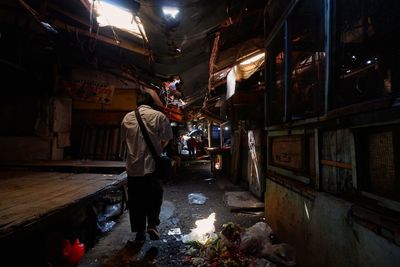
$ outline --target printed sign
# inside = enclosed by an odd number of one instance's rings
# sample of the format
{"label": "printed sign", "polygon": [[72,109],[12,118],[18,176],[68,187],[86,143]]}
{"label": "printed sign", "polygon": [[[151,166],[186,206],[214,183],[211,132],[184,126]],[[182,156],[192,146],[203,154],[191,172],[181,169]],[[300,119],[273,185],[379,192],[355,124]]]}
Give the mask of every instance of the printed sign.
{"label": "printed sign", "polygon": [[67,83],[67,87],[73,99],[87,102],[91,102],[105,104],[111,104],[114,91],[114,86],[109,84],[108,82],[98,82],[86,80],[77,80]]}
{"label": "printed sign", "polygon": [[272,137],[270,138],[271,150],[271,164],[273,165],[295,170],[300,171],[303,167],[303,153],[304,149],[303,144],[303,135],[292,135],[290,136],[284,136]]}

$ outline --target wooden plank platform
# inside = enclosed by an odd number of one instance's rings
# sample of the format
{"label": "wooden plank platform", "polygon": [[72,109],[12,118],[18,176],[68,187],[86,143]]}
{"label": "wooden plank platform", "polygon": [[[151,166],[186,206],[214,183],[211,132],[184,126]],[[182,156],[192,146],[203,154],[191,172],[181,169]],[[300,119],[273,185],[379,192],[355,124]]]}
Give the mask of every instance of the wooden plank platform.
{"label": "wooden plank platform", "polygon": [[43,161],[21,162],[1,162],[0,164],[4,166],[28,166],[51,167],[73,167],[77,166],[90,168],[95,167],[114,168],[118,168],[125,167],[125,162],[123,161],[109,161],[87,160],[52,160],[50,161]]}
{"label": "wooden plank platform", "polygon": [[113,174],[75,173],[49,172],[40,172],[26,171],[8,170],[0,172],[0,238],[6,236],[19,229],[21,229],[44,218],[71,206],[97,196],[100,196],[107,191],[126,184],[127,176],[125,172],[117,175]]}
{"label": "wooden plank platform", "polygon": [[48,171],[71,172],[86,172],[109,173],[120,173],[125,170],[126,163],[123,161],[111,161],[89,160],[52,160],[50,161],[45,161],[17,162],[19,161],[11,162],[0,162],[0,166],[4,169],[8,169],[12,168],[17,169],[25,169],[41,171]]}

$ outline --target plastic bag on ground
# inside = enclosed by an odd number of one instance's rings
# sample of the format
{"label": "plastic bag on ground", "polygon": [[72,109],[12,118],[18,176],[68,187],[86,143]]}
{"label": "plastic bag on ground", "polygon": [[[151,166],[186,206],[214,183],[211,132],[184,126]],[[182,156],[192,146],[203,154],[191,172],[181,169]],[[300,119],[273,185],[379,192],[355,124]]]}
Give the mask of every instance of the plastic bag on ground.
{"label": "plastic bag on ground", "polygon": [[205,203],[207,199],[207,197],[206,197],[201,193],[190,193],[188,196],[189,203],[192,204],[196,204],[201,205]]}
{"label": "plastic bag on ground", "polygon": [[259,222],[248,228],[241,234],[241,238],[240,249],[244,252],[257,257],[262,257],[268,254],[268,251],[272,245],[269,237],[273,232],[270,226],[263,222]]}
{"label": "plastic bag on ground", "polygon": [[295,250],[291,245],[284,243],[279,243],[281,244],[276,244],[271,246],[266,257],[272,261],[283,264],[286,266],[292,266],[296,265],[296,254]]}
{"label": "plastic bag on ground", "polygon": [[199,242],[203,244],[208,240],[217,238],[217,235],[214,233],[215,229],[214,223],[215,221],[215,213],[211,213],[209,217],[204,219],[198,220],[195,222],[196,226],[196,228],[192,229],[190,233],[182,237],[182,241],[183,243],[187,243],[193,241]]}
{"label": "plastic bag on ground", "polygon": [[258,258],[264,258],[273,262],[282,264],[286,266],[294,266],[296,263],[296,254],[295,250],[291,245],[284,243],[276,244],[272,244],[270,237],[273,233],[273,232],[270,226],[263,222],[259,222],[254,225],[246,229],[241,235],[240,250],[250,255],[252,255]]}

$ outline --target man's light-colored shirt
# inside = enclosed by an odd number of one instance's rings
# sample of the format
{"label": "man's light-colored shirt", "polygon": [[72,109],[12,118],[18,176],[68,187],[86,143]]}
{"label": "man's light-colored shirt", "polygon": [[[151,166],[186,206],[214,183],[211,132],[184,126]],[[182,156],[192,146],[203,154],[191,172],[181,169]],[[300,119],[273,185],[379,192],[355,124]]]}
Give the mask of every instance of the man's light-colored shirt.
{"label": "man's light-colored shirt", "polygon": [[[151,153],[146,143],[135,115],[134,110],[125,115],[121,124],[121,130],[122,138],[125,138],[127,149],[127,154],[126,167],[128,176],[144,176],[155,171],[155,162]],[[169,120],[163,113],[153,109],[149,106],[145,105],[141,105],[138,109],[144,124],[145,125],[149,135],[157,154],[161,154],[163,148],[161,146],[161,141],[167,142],[172,139],[173,135]]]}

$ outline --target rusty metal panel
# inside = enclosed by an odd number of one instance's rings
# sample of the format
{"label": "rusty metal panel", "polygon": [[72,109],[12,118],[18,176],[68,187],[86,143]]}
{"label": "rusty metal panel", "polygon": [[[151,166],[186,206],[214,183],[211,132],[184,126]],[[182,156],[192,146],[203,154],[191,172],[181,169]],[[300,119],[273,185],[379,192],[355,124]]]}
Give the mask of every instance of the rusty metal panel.
{"label": "rusty metal panel", "polygon": [[241,144],[241,137],[242,131],[240,130],[235,130],[234,132],[232,146],[231,145],[232,151],[232,155],[231,174],[230,176],[232,183],[236,184],[238,183],[240,178],[239,174],[241,169],[239,164],[240,160]]}
{"label": "rusty metal panel", "polygon": [[60,132],[58,132],[57,134],[56,132],[57,142],[57,146],[58,148],[62,148],[69,147],[71,145],[70,134],[69,132],[64,133]]}
{"label": "rusty metal panel", "polygon": [[308,165],[310,177],[313,185],[315,185],[316,181],[316,175],[315,156],[315,139],[313,135],[310,135],[306,138],[308,138]]}
{"label": "rusty metal panel", "polygon": [[72,100],[68,98],[54,98],[52,102],[52,119],[53,117],[52,130],[55,132],[61,132],[66,133],[71,131],[72,117]]}
{"label": "rusty metal panel", "polygon": [[339,129],[331,131],[327,131],[323,133],[323,138],[320,164],[321,162],[322,180],[322,190],[335,194],[341,194],[347,192],[351,192],[353,188],[352,177],[351,149],[354,149],[351,144],[351,139],[353,136],[349,129]]}
{"label": "rusty metal panel", "polygon": [[292,135],[290,136],[284,136],[272,137],[270,138],[271,152],[271,165],[277,166],[297,171],[300,171],[304,169],[304,135]]}
{"label": "rusty metal panel", "polygon": [[393,142],[393,134],[391,130],[386,132],[376,133],[371,133],[368,137],[368,144],[369,148],[368,159],[369,165],[370,181],[371,187],[373,191],[379,193],[384,194],[388,192],[392,192],[393,186],[394,188],[396,178],[395,173],[394,155]]}

